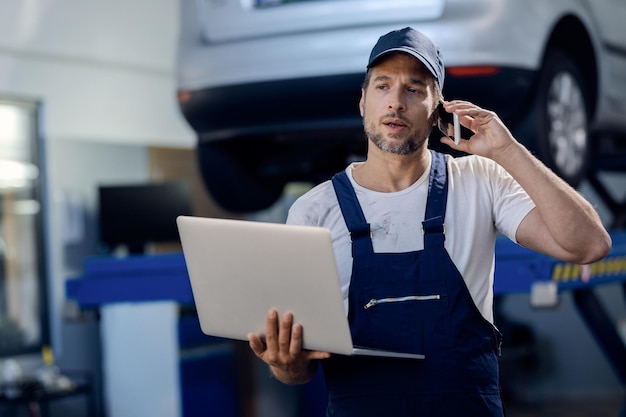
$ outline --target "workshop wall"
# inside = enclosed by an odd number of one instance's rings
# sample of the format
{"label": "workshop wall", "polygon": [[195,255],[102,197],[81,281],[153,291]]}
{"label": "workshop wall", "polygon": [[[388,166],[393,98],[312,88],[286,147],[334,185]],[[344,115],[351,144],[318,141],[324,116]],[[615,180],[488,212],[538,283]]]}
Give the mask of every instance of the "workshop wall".
{"label": "workshop wall", "polygon": [[45,135],[48,140],[63,139],[191,147],[195,139],[179,113],[176,102],[175,75],[174,71],[178,25],[178,2],[174,0],[116,0],[101,2],[85,2],[70,0],[38,0],[24,1],[0,0],[0,94],[42,101],[45,105]]}

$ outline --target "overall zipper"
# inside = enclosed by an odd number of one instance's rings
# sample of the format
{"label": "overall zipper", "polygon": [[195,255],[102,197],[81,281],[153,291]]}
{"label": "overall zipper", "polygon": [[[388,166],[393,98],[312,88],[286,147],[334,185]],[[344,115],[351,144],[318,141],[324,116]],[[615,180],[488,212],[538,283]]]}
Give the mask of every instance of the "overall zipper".
{"label": "overall zipper", "polygon": [[364,304],[364,309],[369,309],[379,304],[392,303],[398,302],[413,301],[418,301],[437,300],[441,299],[441,296],[437,294],[438,295],[419,295],[399,297],[390,298],[372,299],[365,305]]}

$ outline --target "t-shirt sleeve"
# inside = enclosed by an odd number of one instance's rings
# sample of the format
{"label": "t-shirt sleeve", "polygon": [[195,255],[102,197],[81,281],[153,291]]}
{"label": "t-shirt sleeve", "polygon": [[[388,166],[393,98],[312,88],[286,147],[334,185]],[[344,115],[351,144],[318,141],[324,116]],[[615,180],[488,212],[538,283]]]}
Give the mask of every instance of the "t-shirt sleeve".
{"label": "t-shirt sleeve", "polygon": [[304,214],[304,205],[297,200],[296,200],[289,209],[286,221],[286,224],[297,225],[307,225],[305,220],[306,216]]}
{"label": "t-shirt sleeve", "polygon": [[533,201],[515,179],[503,168],[494,162],[490,176],[492,181],[494,201],[493,207],[494,213],[495,225],[498,231],[513,241],[517,243],[516,236],[517,229],[522,221],[535,206]]}
{"label": "t-shirt sleeve", "polygon": [[286,221],[287,224],[310,226],[320,226],[322,221],[320,213],[323,213],[329,200],[334,198],[334,190],[329,180],[316,186],[296,199],[289,209]]}

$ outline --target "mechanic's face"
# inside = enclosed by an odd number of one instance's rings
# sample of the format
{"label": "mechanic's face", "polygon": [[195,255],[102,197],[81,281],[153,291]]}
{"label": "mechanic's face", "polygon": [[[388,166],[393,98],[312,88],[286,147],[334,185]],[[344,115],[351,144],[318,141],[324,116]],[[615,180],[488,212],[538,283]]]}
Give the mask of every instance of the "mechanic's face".
{"label": "mechanic's face", "polygon": [[383,151],[401,155],[410,155],[425,145],[433,125],[434,111],[436,107],[435,88],[435,79],[422,64],[412,56],[402,53],[392,53],[370,70],[371,75],[368,83],[364,87],[359,105],[366,135],[370,141]]}

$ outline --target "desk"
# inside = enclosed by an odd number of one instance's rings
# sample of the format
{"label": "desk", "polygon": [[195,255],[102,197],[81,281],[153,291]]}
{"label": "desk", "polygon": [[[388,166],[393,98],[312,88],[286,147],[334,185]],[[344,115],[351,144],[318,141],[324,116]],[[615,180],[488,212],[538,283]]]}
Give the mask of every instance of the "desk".
{"label": "desk", "polygon": [[50,403],[63,399],[79,396],[85,396],[85,417],[95,417],[95,404],[93,394],[93,378],[89,373],[81,372],[64,372],[63,375],[69,377],[73,384],[72,389],[51,391],[46,389],[34,379],[25,379],[17,384],[18,390],[14,395],[8,395],[5,389],[0,390],[0,417],[9,417],[14,414],[5,414],[7,408],[10,413],[15,408],[23,407],[28,410],[30,417],[52,417],[50,410]]}

